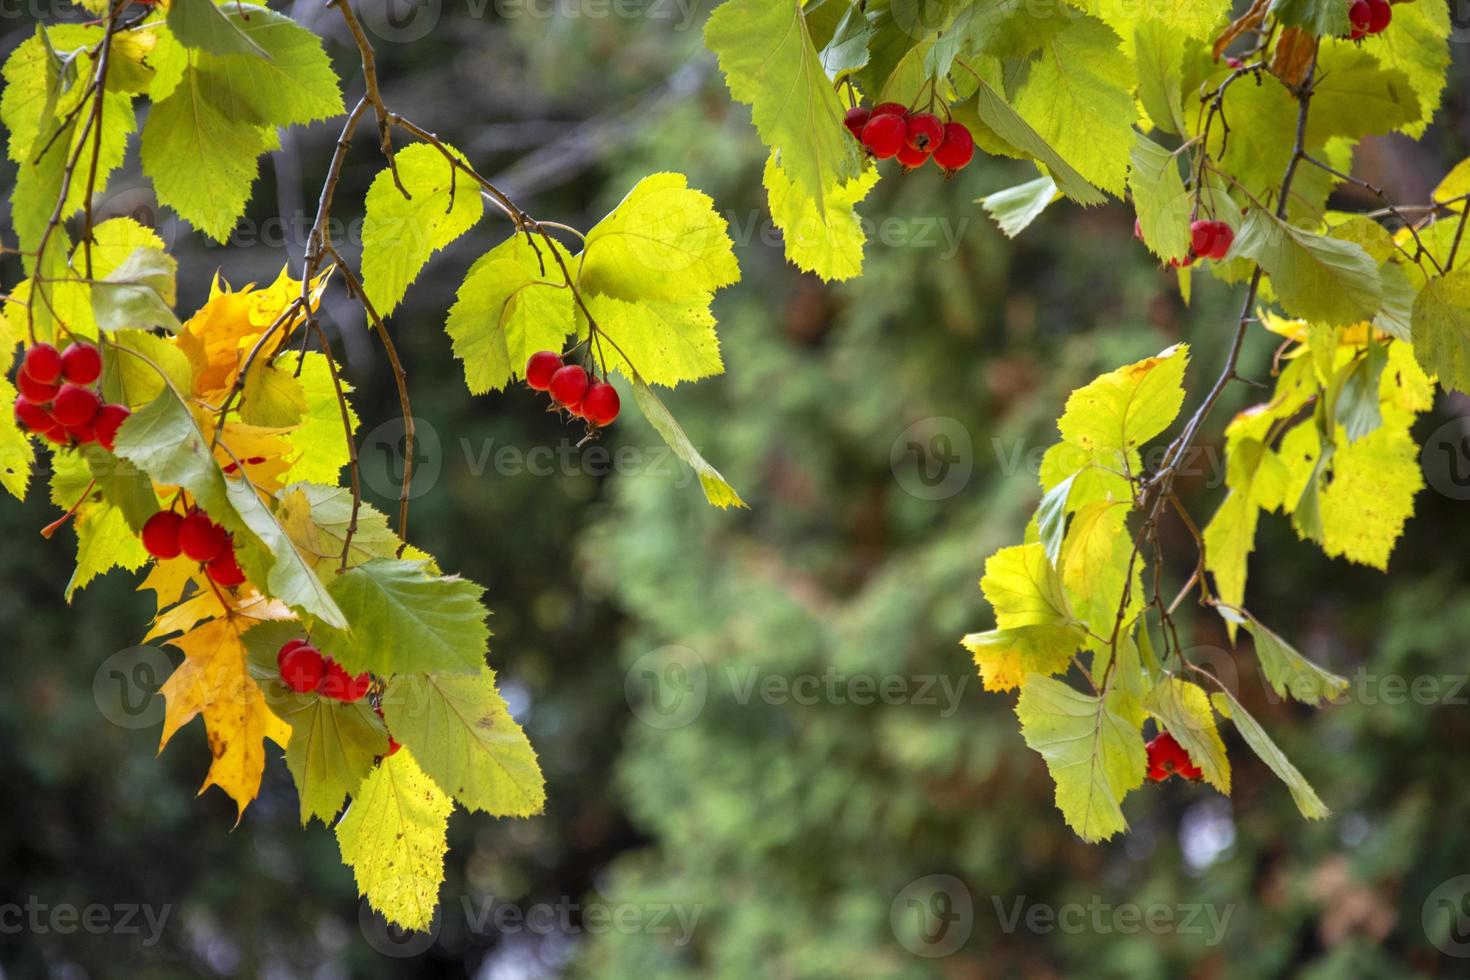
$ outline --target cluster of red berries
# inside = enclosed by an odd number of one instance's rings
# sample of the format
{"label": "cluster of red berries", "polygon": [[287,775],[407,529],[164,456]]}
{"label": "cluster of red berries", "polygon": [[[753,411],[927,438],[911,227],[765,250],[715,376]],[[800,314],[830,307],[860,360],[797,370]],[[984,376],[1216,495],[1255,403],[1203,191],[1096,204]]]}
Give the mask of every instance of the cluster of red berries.
{"label": "cluster of red berries", "polygon": [[585,369],[577,365],[567,365],[557,353],[542,351],[532,355],[526,366],[525,377],[528,385],[534,390],[548,392],[555,403],[573,416],[581,418],[598,428],[610,425],[617,417],[620,410],[620,399],[616,390],[610,383],[593,379]]}
{"label": "cluster of red berries", "polygon": [[1155,782],[1163,781],[1174,775],[1178,775],[1187,780],[1194,781],[1201,779],[1202,770],[1192,762],[1184,748],[1166,731],[1161,733],[1146,745],[1148,770],[1147,775],[1148,779]]}
{"label": "cluster of red berries", "polygon": [[349,703],[358,701],[365,697],[371,685],[371,676],[367,671],[352,677],[334,660],[325,656],[305,639],[297,638],[288,641],[279,648],[277,659],[281,680],[296,693],[315,693],[323,697]]}
{"label": "cluster of red berries", "polygon": [[193,508],[183,516],[173,511],[158,511],[146,521],[141,532],[142,543],[149,554],[158,559],[171,559],[182,554],[202,564],[212,581],[221,586],[231,588],[243,584],[246,578],[238,563],[231,534],[201,511]]}
{"label": "cluster of red berries", "polygon": [[902,104],[889,102],[872,108],[854,107],[846,111],[845,126],[876,159],[896,158],[905,171],[915,170],[931,159],[948,176],[968,165],[974,156],[974,139],[965,125],[952,121],[945,124],[931,112],[911,112]]}
{"label": "cluster of red berries", "polygon": [[[1225,258],[1234,242],[1235,236],[1234,230],[1224,221],[1195,220],[1190,225],[1191,242],[1188,254],[1182,259],[1171,259],[1168,264],[1174,268],[1188,267],[1198,260],[1206,259],[1219,260]],[[1135,220],[1134,235],[1140,241],[1144,241],[1140,222]]]}
{"label": "cluster of red berries", "polygon": [[18,396],[14,404],[15,419],[22,428],[61,446],[81,445],[95,442],[112,452],[117,431],[130,414],[126,406],[104,403],[93,387],[102,373],[102,356],[95,346],[75,341],[61,352],[48,343],[37,343],[27,349],[16,377]]}
{"label": "cluster of red berries", "polygon": [[1352,40],[1359,40],[1366,36],[1380,33],[1388,27],[1392,19],[1392,12],[1390,0],[1354,0],[1349,7],[1349,19],[1352,29],[1348,37]]}

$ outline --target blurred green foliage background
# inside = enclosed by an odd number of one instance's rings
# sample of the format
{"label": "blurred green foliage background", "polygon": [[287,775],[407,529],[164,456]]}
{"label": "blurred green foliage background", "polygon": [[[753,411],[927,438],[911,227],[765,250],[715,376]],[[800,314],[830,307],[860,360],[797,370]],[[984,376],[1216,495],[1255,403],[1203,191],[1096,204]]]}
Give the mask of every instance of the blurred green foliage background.
{"label": "blurred green foliage background", "polygon": [[[1470,785],[1456,768],[1470,740],[1466,659],[1470,598],[1464,503],[1427,489],[1387,575],[1328,561],[1277,518],[1265,518],[1249,594],[1254,613],[1355,684],[1347,702],[1315,712],[1269,698],[1249,651],[1204,650],[1335,812],[1320,824],[1303,823],[1285,790],[1230,732],[1235,797],[1176,782],[1145,788],[1124,806],[1134,832],[1101,847],[1082,844],[1063,826],[1043,764],[1020,740],[1009,696],[985,694],[958,637],[990,623],[977,583],[986,554],[1018,539],[1038,495],[1034,467],[1068,392],[1100,372],[1187,339],[1196,398],[1221,361],[1237,298],[1201,275],[1190,308],[1131,238],[1127,208],[1053,207],[1018,241],[1005,240],[974,199],[1030,177],[1024,166],[985,158],[948,183],[933,171],[885,178],[863,210],[875,223],[863,278],[828,287],[788,267],[762,207],[760,146],[698,41],[704,9],[666,2],[403,6],[397,19],[367,10],[389,105],[461,147],[535,215],[588,228],[646,172],[680,169],[730,217],[745,280],[716,299],[727,373],[668,398],[693,439],[753,505],[746,513],[714,512],[633,410],[590,452],[525,389],[471,399],[440,327],[460,275],[508,230],[489,221],[435,260],[395,321],[424,440],[412,540],[490,590],[493,667],[538,751],[550,788],[546,814],[525,822],[454,816],[440,924],[430,938],[393,935],[361,904],[329,830],[297,827],[294,790],[279,753],[239,827],[223,793],[195,796],[209,753],[197,723],[155,759],[158,727],[113,724],[100,706],[163,677],[111,677],[108,659],[143,636],[148,608],[131,575],[115,573],[64,605],[70,532],[46,542],[34,532],[56,516],[38,485],[25,505],[0,506],[0,905],[146,906],[163,926],[65,933],[0,917],[0,977],[486,977],[1390,977],[1470,975],[1469,952],[1432,912],[1470,867]],[[286,134],[232,243],[214,248],[158,213],[180,256],[183,311],[202,300],[216,268],[234,283],[267,279],[300,253],[336,127]],[[329,312],[357,393],[368,500],[391,510],[400,465],[391,379],[355,308],[339,295]],[[1435,177],[1470,151],[1470,62],[1459,44],[1445,112],[1424,143],[1374,142],[1358,165],[1399,200],[1423,201]],[[351,94],[362,82],[336,17],[316,3],[283,7],[326,35]],[[337,212],[348,223],[381,159],[367,141],[350,155]],[[1219,457],[1207,455],[1184,491],[1199,519],[1221,497]],[[150,213],[135,159],[108,197],[114,212]],[[1192,644],[1224,649],[1219,621],[1185,609]],[[1275,344],[1259,333],[1248,344],[1248,375],[1265,378]],[[1421,439],[1470,406],[1447,398],[1422,423]],[[1185,529],[1171,525],[1178,583],[1194,563]],[[1,55],[32,30],[31,15],[6,17]],[[1253,396],[1237,385],[1209,433],[1212,453],[1225,417]]]}

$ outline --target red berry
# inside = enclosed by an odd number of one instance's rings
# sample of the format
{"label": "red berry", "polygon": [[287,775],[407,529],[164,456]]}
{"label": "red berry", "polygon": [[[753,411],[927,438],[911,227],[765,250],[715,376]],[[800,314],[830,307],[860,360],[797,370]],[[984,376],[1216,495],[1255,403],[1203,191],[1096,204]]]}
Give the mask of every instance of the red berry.
{"label": "red berry", "polygon": [[325,681],[324,671],[328,668],[319,650],[308,644],[304,643],[280,657],[280,674],[284,683],[297,693],[306,693],[314,691]]}
{"label": "red berry", "polygon": [[365,697],[372,683],[370,673],[364,672],[350,678],[343,700],[350,703],[358,701]]}
{"label": "red berry", "polygon": [[395,740],[391,734],[388,737],[388,749],[386,755],[391,756],[395,754],[402,746]]}
{"label": "red berry", "polygon": [[1238,69],[1242,67],[1244,63],[1240,58],[1233,56],[1227,56],[1225,59],[1226,65],[1232,69]]}
{"label": "red berry", "polygon": [[159,559],[168,559],[176,557],[181,553],[180,538],[180,528],[184,518],[172,511],[158,511],[145,522],[141,532],[143,545],[150,555]]}
{"label": "red berry", "polygon": [[54,444],[60,446],[65,446],[70,445],[71,438],[67,429],[63,426],[53,420],[47,429],[43,430],[41,433],[45,438]]}
{"label": "red berry", "polygon": [[870,116],[875,117],[881,115],[892,115],[905,116],[909,113],[906,105],[894,102],[886,102],[880,104],[873,108]]}
{"label": "red berry", "polygon": [[588,375],[582,367],[575,365],[568,365],[557,370],[552,376],[549,383],[549,390],[552,397],[559,405],[568,406],[580,402],[585,394],[589,385]]}
{"label": "red berry", "polygon": [[306,639],[297,637],[287,641],[279,648],[277,658],[278,668],[282,668],[285,657],[292,651],[301,647],[309,645]]}
{"label": "red berry", "polygon": [[52,410],[52,417],[60,424],[69,428],[80,426],[92,421],[101,409],[101,400],[95,392],[88,388],[69,382],[63,385],[55,397]]}
{"label": "red berry", "polygon": [[601,427],[609,425],[617,418],[620,408],[620,399],[615,387],[605,382],[597,382],[590,386],[580,406],[581,414],[594,425]]}
{"label": "red berry", "polygon": [[66,431],[74,443],[78,445],[84,445],[96,441],[95,420],[90,420],[79,425],[67,427]]}
{"label": "red berry", "polygon": [[100,377],[102,369],[102,359],[98,348],[89,344],[74,342],[61,353],[61,372],[64,380],[81,385],[90,385]]}
{"label": "red berry", "polygon": [[232,588],[246,582],[246,577],[239,565],[232,546],[223,551],[213,560],[206,565],[206,572],[215,583],[221,586]]}
{"label": "red berry", "polygon": [[1349,9],[1349,20],[1352,28],[1351,37],[1355,40],[1361,38],[1369,32],[1373,17],[1372,6],[1369,0],[1356,0]]}
{"label": "red berry", "polygon": [[36,343],[26,350],[22,363],[22,372],[32,380],[44,384],[58,384],[62,371],[62,357],[55,347],[46,343]]}
{"label": "red berry", "polygon": [[1197,780],[1202,777],[1202,770],[1195,765],[1183,748],[1170,733],[1164,731],[1146,745],[1148,770],[1147,775],[1151,781],[1162,781],[1176,774],[1186,779]]}
{"label": "red berry", "polygon": [[30,401],[22,395],[17,397],[14,403],[14,412],[17,423],[25,429],[39,434],[54,424],[43,407]]}
{"label": "red berry", "polygon": [[367,672],[353,677],[334,661],[328,660],[317,687],[317,693],[325,697],[346,702],[355,702],[365,696],[372,680]]}
{"label": "red berry", "polygon": [[896,158],[906,172],[914,170],[920,167],[930,159],[931,154],[926,150],[915,149],[905,144],[899,151]]}
{"label": "red berry", "polygon": [[858,106],[848,109],[845,114],[844,123],[846,127],[853,136],[860,139],[862,131],[872,114],[868,108]]}
{"label": "red berry", "polygon": [[552,376],[564,366],[562,359],[556,353],[549,351],[542,351],[535,354],[529,359],[525,371],[525,379],[530,387],[538,391],[546,391],[549,387]]}
{"label": "red berry", "polygon": [[1232,228],[1224,222],[1216,222],[1215,234],[1211,250],[1208,257],[1217,260],[1223,259],[1228,253],[1236,236]]}
{"label": "red berry", "polygon": [[1198,220],[1191,223],[1191,253],[1197,257],[1205,257],[1210,255],[1214,247],[1214,243],[1217,232],[1216,223],[1212,221]]}
{"label": "red berry", "polygon": [[229,544],[228,536],[224,529],[215,523],[202,511],[194,510],[184,517],[179,527],[178,538],[182,552],[194,561],[210,563],[223,552]]}
{"label": "red berry", "polygon": [[131,411],[124,406],[117,404],[108,404],[103,406],[95,420],[96,439],[103,448],[110,452],[114,450],[115,438],[120,427],[125,420],[130,417]]}
{"label": "red berry", "polygon": [[1393,15],[1391,5],[1388,0],[1368,0],[1370,8],[1370,18],[1368,33],[1373,34],[1379,34],[1389,26]]}
{"label": "red berry", "polygon": [[23,370],[16,375],[16,385],[20,395],[30,402],[37,405],[43,405],[51,402],[58,393],[60,386],[54,382],[44,382],[36,380]]}
{"label": "red berry", "polygon": [[931,113],[924,112],[915,114],[907,118],[905,143],[910,149],[932,153],[937,148],[944,137],[944,127],[939,118]]}
{"label": "red berry", "polygon": [[948,175],[966,167],[972,160],[974,153],[974,142],[971,133],[962,123],[950,122],[943,127],[942,141],[933,152],[934,161]]}
{"label": "red berry", "polygon": [[891,114],[878,114],[876,111],[862,131],[861,138],[864,145],[877,159],[887,159],[893,157],[903,148],[908,128],[902,116]]}

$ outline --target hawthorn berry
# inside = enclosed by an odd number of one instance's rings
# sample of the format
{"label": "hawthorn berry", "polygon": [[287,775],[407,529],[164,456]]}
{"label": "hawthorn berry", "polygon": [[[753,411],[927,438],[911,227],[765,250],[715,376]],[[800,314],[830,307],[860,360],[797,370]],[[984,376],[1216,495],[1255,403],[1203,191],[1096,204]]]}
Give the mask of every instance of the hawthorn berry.
{"label": "hawthorn berry", "polygon": [[1370,20],[1368,30],[1369,34],[1379,34],[1388,27],[1392,19],[1393,13],[1389,0],[1368,0],[1370,8]]}
{"label": "hawthorn berry", "polygon": [[30,401],[23,395],[18,395],[14,403],[14,412],[17,423],[24,429],[38,434],[49,428],[54,424],[44,408]]}
{"label": "hawthorn berry", "polygon": [[931,113],[924,112],[913,115],[907,118],[905,143],[910,149],[930,153],[934,152],[944,137],[944,127],[938,117]]}
{"label": "hawthorn berry", "polygon": [[327,660],[324,671],[317,686],[317,693],[324,697],[349,703],[355,702],[363,698],[371,684],[371,675],[365,672],[356,676],[349,675],[339,664],[332,660]]}
{"label": "hawthorn berry", "polygon": [[1202,770],[1194,764],[1185,750],[1169,732],[1163,731],[1146,745],[1147,761],[1148,766],[1147,775],[1150,780],[1157,782],[1162,781],[1176,774],[1190,781],[1201,779]]}
{"label": "hawthorn berry", "polygon": [[967,166],[974,157],[974,139],[968,128],[958,122],[948,122],[943,129],[942,140],[933,152],[933,160],[948,176]]}
{"label": "hawthorn berry", "polygon": [[233,547],[226,549],[206,565],[206,571],[210,578],[218,585],[231,588],[242,584],[246,581],[246,577],[239,565]]}
{"label": "hawthorn berry", "polygon": [[56,422],[67,428],[82,426],[95,418],[102,406],[101,400],[95,392],[90,389],[67,381],[60,389],[53,400],[52,415]]}
{"label": "hawthorn berry", "polygon": [[1357,0],[1349,7],[1349,19],[1351,26],[1351,39],[1356,40],[1360,39],[1369,33],[1373,19],[1372,6],[1368,0]]}
{"label": "hawthorn berry", "polygon": [[596,382],[589,387],[580,406],[580,414],[595,426],[602,427],[609,425],[617,418],[620,408],[620,399],[615,387],[605,382]]}
{"label": "hawthorn berry", "polygon": [[182,552],[192,560],[204,563],[211,562],[221,554],[229,545],[228,535],[223,528],[216,524],[202,511],[195,510],[182,519],[178,533],[179,544]]}
{"label": "hawthorn berry", "polygon": [[65,428],[72,442],[78,445],[85,445],[96,441],[95,419],[73,426]]}
{"label": "hawthorn berry", "polygon": [[402,747],[390,733],[388,736],[388,748],[386,756],[392,756]]}
{"label": "hawthorn berry", "polygon": [[278,669],[282,667],[284,659],[290,652],[301,647],[309,645],[307,639],[298,637],[287,641],[279,648],[277,657]]}
{"label": "hawthorn berry", "polygon": [[553,399],[561,405],[568,407],[581,402],[589,386],[588,374],[582,367],[575,365],[567,365],[556,371],[551,377],[548,389]]}
{"label": "hawthorn berry", "polygon": [[895,102],[886,102],[878,105],[871,111],[871,116],[875,117],[881,115],[896,115],[902,117],[907,116],[908,112],[907,106],[903,104]]}
{"label": "hawthorn berry", "polygon": [[561,357],[552,351],[541,351],[531,356],[527,363],[525,371],[525,379],[531,388],[538,391],[544,391],[548,390],[553,375],[564,366]]}
{"label": "hawthorn berry", "polygon": [[279,656],[280,675],[283,682],[294,691],[298,693],[307,693],[315,691],[323,684],[329,666],[318,649],[308,644],[302,644]]}
{"label": "hawthorn berry", "polygon": [[1217,232],[1216,222],[1205,220],[1194,220],[1190,226],[1191,240],[1191,252],[1194,256],[1207,257],[1212,253]]}
{"label": "hawthorn berry", "polygon": [[172,511],[159,511],[151,516],[145,523],[141,532],[142,542],[148,553],[156,559],[170,559],[176,557],[181,553],[180,537],[180,528],[184,518]]}
{"label": "hawthorn berry", "polygon": [[861,138],[862,130],[872,115],[872,111],[864,107],[857,106],[848,109],[845,114],[844,125],[855,138]]}
{"label": "hawthorn berry", "polygon": [[94,423],[95,428],[96,440],[103,448],[110,452],[114,450],[115,440],[118,430],[125,420],[130,417],[131,413],[127,407],[117,404],[106,404],[100,410]]}
{"label": "hawthorn berry", "polygon": [[62,357],[55,347],[47,343],[36,343],[26,350],[22,363],[21,371],[32,380],[44,385],[58,384],[62,373]]}
{"label": "hawthorn berry", "polygon": [[879,115],[875,112],[862,131],[861,140],[865,147],[878,159],[888,159],[898,154],[905,144],[907,129],[904,117],[888,113]]}
{"label": "hawthorn berry", "polygon": [[81,342],[74,342],[61,353],[61,374],[66,381],[81,385],[90,385],[100,377],[102,369],[102,357],[97,347]]}
{"label": "hawthorn berry", "polygon": [[56,396],[60,388],[59,383],[38,381],[22,370],[16,376],[16,385],[20,395],[30,402],[37,405],[44,405],[50,403]]}
{"label": "hawthorn berry", "polygon": [[1215,260],[1220,260],[1225,258],[1234,242],[1235,234],[1232,228],[1224,222],[1216,222],[1215,236],[1212,249],[1208,257]]}
{"label": "hawthorn berry", "polygon": [[921,149],[916,149],[906,144],[901,147],[896,156],[897,160],[906,172],[917,169],[929,160],[931,155],[929,151]]}

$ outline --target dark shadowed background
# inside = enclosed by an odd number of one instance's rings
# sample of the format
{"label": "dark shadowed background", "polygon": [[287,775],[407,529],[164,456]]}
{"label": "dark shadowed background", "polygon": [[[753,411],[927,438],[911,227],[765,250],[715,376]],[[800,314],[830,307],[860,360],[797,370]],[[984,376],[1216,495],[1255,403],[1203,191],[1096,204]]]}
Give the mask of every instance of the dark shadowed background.
{"label": "dark shadowed background", "polygon": [[[727,375],[676,391],[668,404],[752,508],[718,513],[633,410],[591,451],[523,388],[472,399],[441,327],[467,265],[509,230],[492,218],[434,260],[392,325],[407,364],[421,436],[411,538],[486,588],[493,611],[491,661],[549,779],[547,812],[529,821],[454,815],[440,917],[432,936],[399,936],[365,908],[326,828],[299,828],[293,785],[275,747],[261,794],[238,827],[224,793],[196,794],[209,754],[197,723],[155,758],[162,710],[149,696],[176,652],[131,653],[149,614],[132,575],[115,572],[64,604],[73,539],[35,534],[54,517],[39,476],[27,504],[0,507],[0,978],[38,977],[856,977],[1385,977],[1470,976],[1470,784],[1460,767],[1470,743],[1470,554],[1465,550],[1470,461],[1456,429],[1470,402],[1446,398],[1419,424],[1430,480],[1387,575],[1326,559],[1278,517],[1264,518],[1250,586],[1252,611],[1354,684],[1344,702],[1315,712],[1271,697],[1250,654],[1203,650],[1335,811],[1327,821],[1305,824],[1282,787],[1230,732],[1235,797],[1175,781],[1130,796],[1131,835],[1097,847],[1081,843],[1062,823],[1043,764],[1018,735],[1011,696],[985,694],[958,637],[991,622],[976,583],[990,551],[1017,540],[1039,495],[1034,468],[1068,392],[1103,371],[1185,339],[1194,345],[1191,386],[1213,379],[1231,330],[1234,293],[1201,275],[1190,308],[1131,236],[1127,207],[1055,206],[1016,242],[1005,240],[974,199],[1033,176],[1020,163],[983,159],[948,183],[931,170],[884,180],[864,207],[871,239],[863,278],[829,287],[788,267],[764,209],[759,142],[699,42],[705,11],[689,0],[429,0],[418,5],[363,2],[389,105],[457,145],[535,216],[590,228],[644,173],[681,169],[729,218],[745,280],[716,299]],[[183,313],[198,306],[216,269],[237,285],[298,266],[337,123],[287,132],[230,244],[217,247],[158,212],[132,157],[101,212],[149,216],[178,250]],[[336,291],[327,311],[363,418],[360,446],[369,501],[391,510],[403,461],[391,377],[355,306]],[[1385,139],[1365,145],[1358,171],[1404,203],[1425,202],[1436,178],[1470,151],[1470,59],[1459,43],[1442,117],[1421,144]],[[356,254],[361,199],[382,158],[364,139],[347,160],[334,237]],[[1208,515],[1221,495],[1220,427],[1252,393],[1233,389],[1186,487],[1194,513]],[[325,35],[352,98],[362,83],[338,17],[315,1],[280,7]],[[77,16],[37,0],[0,11],[1,56],[46,19]],[[1224,649],[1219,619],[1185,610],[1191,644]],[[1247,374],[1264,378],[1275,343],[1259,333],[1248,344]],[[1180,560],[1193,562],[1183,527],[1169,526]],[[1339,207],[1375,207],[1344,193]]]}

